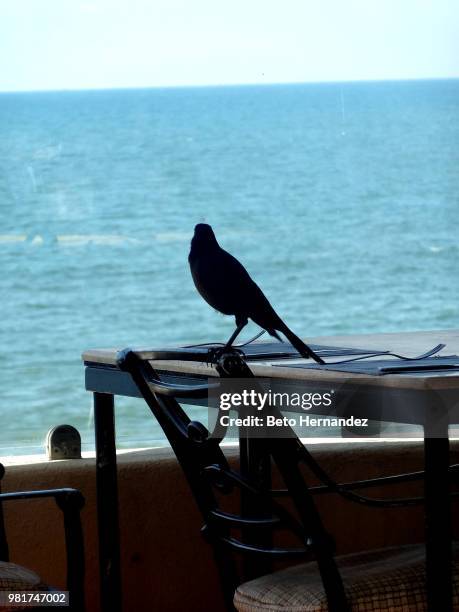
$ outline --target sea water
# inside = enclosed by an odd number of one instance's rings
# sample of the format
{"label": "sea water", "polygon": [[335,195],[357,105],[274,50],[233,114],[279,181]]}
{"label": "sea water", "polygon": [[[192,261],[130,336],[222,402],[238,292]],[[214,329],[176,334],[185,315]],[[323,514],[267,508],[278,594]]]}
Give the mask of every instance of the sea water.
{"label": "sea water", "polygon": [[[459,80],[418,81],[0,94],[0,256],[1,260],[0,455],[37,451],[50,427],[66,422],[79,428],[86,450],[93,444],[92,396],[85,389],[81,352],[93,347],[161,346],[227,340],[233,329],[233,319],[217,314],[197,295],[186,262],[194,224],[203,221],[211,223],[222,246],[237,256],[259,283],[279,313],[299,336],[457,328],[459,323],[458,235],[459,201]],[[163,436],[142,402],[125,398],[117,401],[117,435],[120,448],[160,444]],[[243,337],[253,336],[258,329],[252,324]]]}

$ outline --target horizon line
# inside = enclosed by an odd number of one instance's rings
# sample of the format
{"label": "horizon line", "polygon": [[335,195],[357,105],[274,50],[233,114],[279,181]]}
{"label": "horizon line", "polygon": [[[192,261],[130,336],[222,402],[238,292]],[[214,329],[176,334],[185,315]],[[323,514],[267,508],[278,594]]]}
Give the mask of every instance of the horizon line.
{"label": "horizon line", "polygon": [[379,83],[423,81],[440,81],[459,80],[459,75],[457,76],[410,77],[401,77],[383,78],[320,80],[304,81],[283,81],[267,82],[219,83],[155,85],[113,86],[91,87],[75,87],[32,89],[0,89],[0,94],[57,93],[93,92],[112,91],[149,90],[180,89],[191,89],[245,87],[261,87],[293,85],[308,85],[372,83]]}

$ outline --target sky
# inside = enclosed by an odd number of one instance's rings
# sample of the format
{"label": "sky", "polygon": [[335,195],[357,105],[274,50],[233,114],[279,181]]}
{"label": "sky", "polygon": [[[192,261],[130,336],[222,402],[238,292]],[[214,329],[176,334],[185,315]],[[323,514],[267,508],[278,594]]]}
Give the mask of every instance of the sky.
{"label": "sky", "polygon": [[0,91],[21,91],[129,87],[181,86],[234,84],[459,77],[459,0],[67,0],[0,0]]}

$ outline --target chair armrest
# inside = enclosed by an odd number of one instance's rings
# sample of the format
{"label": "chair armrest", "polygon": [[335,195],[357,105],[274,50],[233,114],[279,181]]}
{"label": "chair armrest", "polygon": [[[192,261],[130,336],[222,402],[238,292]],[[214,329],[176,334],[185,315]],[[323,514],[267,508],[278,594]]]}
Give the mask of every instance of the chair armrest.
{"label": "chair armrest", "polygon": [[161,382],[156,380],[148,383],[153,392],[169,396],[185,398],[192,398],[199,399],[206,398],[210,389],[218,388],[220,385],[217,383],[213,384],[183,385]]}
{"label": "chair armrest", "polygon": [[[167,350],[161,351],[135,351],[128,348],[119,352],[117,356],[116,363],[120,370],[130,372],[144,362],[148,365],[148,362],[155,360],[171,360],[182,359],[184,354],[190,356],[191,352]],[[149,378],[146,382],[153,393],[174,397],[191,398],[201,399],[207,397],[208,391],[212,389],[219,388],[220,382],[206,384],[186,385],[176,384],[163,382],[158,378]],[[198,359],[187,359],[194,360],[203,361],[202,357],[207,353],[201,353]]]}
{"label": "chair armrest", "polygon": [[146,361],[178,361],[176,360],[184,361],[207,362],[209,355],[209,347],[197,347],[195,348],[173,348],[154,350],[148,349],[144,350],[140,349],[125,349],[119,353],[132,352],[141,360]]}
{"label": "chair armrest", "polygon": [[0,493],[0,502],[24,499],[44,498],[51,497],[55,498],[57,503],[58,502],[65,505],[67,503],[74,503],[79,506],[78,511],[84,506],[84,499],[80,491],[70,488],[60,488],[58,489],[51,489],[37,490],[14,492]]}
{"label": "chair armrest", "polygon": [[79,490],[71,488],[57,488],[40,490],[0,493],[0,503],[9,501],[53,498],[63,515],[67,562],[67,588],[70,593],[71,601],[69,611],[74,612],[84,612],[84,548],[80,514],[85,502],[84,498]]}
{"label": "chair armrest", "polygon": [[[348,500],[354,502],[372,507],[399,507],[419,505],[424,503],[424,497],[402,498],[386,498],[388,499],[375,498],[359,495],[353,491],[359,489],[411,481],[421,480],[425,472],[416,472],[383,477],[375,478],[362,481],[356,481],[344,483],[338,483],[332,479],[313,457],[304,445],[298,440],[297,442],[298,460],[309,468],[322,484],[311,488],[311,493],[335,493]],[[455,464],[449,467],[450,477],[454,476],[457,472],[458,465]],[[458,493],[452,493],[451,497],[458,497]]]}

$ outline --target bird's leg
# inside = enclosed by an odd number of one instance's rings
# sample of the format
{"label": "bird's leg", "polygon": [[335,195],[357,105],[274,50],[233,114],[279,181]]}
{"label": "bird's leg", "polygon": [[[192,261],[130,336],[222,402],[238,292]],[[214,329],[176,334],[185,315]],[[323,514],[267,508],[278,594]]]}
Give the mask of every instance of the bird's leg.
{"label": "bird's leg", "polygon": [[231,336],[225,345],[225,348],[230,348],[242,330],[248,323],[248,319],[245,317],[240,317],[236,316],[236,325],[237,325],[236,329]]}
{"label": "bird's leg", "polygon": [[237,337],[245,326],[246,325],[238,325],[237,327],[225,345],[225,348],[230,348],[236,339]]}
{"label": "bird's leg", "polygon": [[[243,354],[242,351],[236,348],[232,348],[232,345],[235,340],[244,327],[247,325],[249,319],[236,316],[236,328],[226,344],[221,347],[217,348],[213,348],[209,349],[208,358],[208,363],[220,363],[220,360],[231,353]],[[224,370],[226,366],[222,366]]]}

